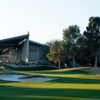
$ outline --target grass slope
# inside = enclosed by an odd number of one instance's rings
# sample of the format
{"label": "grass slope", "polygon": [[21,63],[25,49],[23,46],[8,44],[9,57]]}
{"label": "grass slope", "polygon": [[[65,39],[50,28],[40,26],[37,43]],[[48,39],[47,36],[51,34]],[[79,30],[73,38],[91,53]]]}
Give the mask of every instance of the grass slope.
{"label": "grass slope", "polygon": [[[46,82],[9,82],[0,80],[0,100],[100,100],[100,77],[95,75],[96,74],[91,74],[84,72],[71,69],[69,71],[69,69],[67,70],[59,70],[41,71],[17,71],[17,73],[21,73],[35,75],[43,75],[50,76],[58,79]],[[16,73],[16,71],[6,71],[10,73],[12,73],[10,72]],[[5,71],[0,71],[0,73],[2,73],[7,72]]]}

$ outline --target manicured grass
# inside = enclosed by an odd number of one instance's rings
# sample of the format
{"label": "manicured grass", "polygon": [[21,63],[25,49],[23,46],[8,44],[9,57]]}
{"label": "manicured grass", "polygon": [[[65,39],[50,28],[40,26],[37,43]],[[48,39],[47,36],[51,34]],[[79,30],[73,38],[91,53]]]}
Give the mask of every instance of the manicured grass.
{"label": "manicured grass", "polygon": [[[56,79],[51,81],[43,82],[14,82],[0,81],[0,100],[100,100],[100,77],[95,75],[96,74],[91,74],[84,72],[76,70],[71,69],[65,70],[59,70],[41,71],[8,71],[6,72],[9,73],[13,72],[35,75],[44,75],[53,77],[58,79]],[[4,71],[0,71],[1,74],[1,72],[3,73],[7,71]]]}

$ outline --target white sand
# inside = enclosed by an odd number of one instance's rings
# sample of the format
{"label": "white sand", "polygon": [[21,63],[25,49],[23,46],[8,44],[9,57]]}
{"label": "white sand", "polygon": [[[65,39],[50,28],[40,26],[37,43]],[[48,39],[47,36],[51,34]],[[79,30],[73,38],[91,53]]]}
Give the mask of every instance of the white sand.
{"label": "white sand", "polygon": [[49,78],[36,77],[24,79],[17,79],[26,75],[0,75],[0,80],[11,81],[17,81],[21,82],[24,81],[22,82],[27,81],[31,81],[38,82],[49,81],[53,79]]}

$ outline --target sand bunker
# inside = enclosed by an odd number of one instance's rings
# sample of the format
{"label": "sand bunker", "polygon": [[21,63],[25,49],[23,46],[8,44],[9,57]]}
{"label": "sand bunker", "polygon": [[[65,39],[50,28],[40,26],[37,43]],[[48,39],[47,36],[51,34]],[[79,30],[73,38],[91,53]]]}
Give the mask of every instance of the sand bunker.
{"label": "sand bunker", "polygon": [[21,82],[30,81],[39,82],[48,81],[52,80],[52,78],[38,75],[32,75],[28,76],[30,75],[17,74],[1,74],[0,76],[0,80],[11,81],[16,81]]}

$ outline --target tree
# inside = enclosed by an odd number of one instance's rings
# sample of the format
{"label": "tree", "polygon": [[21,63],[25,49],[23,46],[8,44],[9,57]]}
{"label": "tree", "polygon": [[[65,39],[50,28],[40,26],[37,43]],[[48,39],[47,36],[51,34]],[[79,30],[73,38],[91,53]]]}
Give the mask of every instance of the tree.
{"label": "tree", "polygon": [[91,52],[91,54],[95,56],[95,67],[97,67],[97,58],[100,53],[98,52],[100,47],[100,17],[90,17],[89,19],[89,23],[87,27],[86,26],[86,31],[84,31],[85,41],[85,43],[87,47]]}
{"label": "tree", "polygon": [[84,35],[81,35],[77,40],[77,44],[79,47],[79,51],[77,55],[77,58],[76,58],[79,64],[84,65],[88,64],[90,61],[88,57],[89,55],[89,51],[86,46],[85,43],[85,39]]}
{"label": "tree", "polygon": [[54,61],[55,63],[59,62],[59,70],[60,68],[60,64],[65,55],[65,50],[63,46],[65,45],[64,42],[65,41],[55,41],[54,43],[50,48],[50,53],[47,54],[47,56],[50,61]]}
{"label": "tree", "polygon": [[81,36],[79,27],[76,25],[72,25],[74,26],[69,26],[67,30],[67,27],[64,31],[63,29],[63,38],[66,43],[67,47],[69,48],[68,53],[70,55],[72,55],[73,59],[73,67],[75,67],[75,57],[77,54],[79,50],[79,44],[78,46],[77,41]]}
{"label": "tree", "polygon": [[50,49],[51,45],[52,46],[55,41],[56,40],[52,40],[47,42],[43,45],[42,45],[41,49],[40,60],[44,60],[44,61],[48,62],[48,58],[45,56],[49,53]]}

